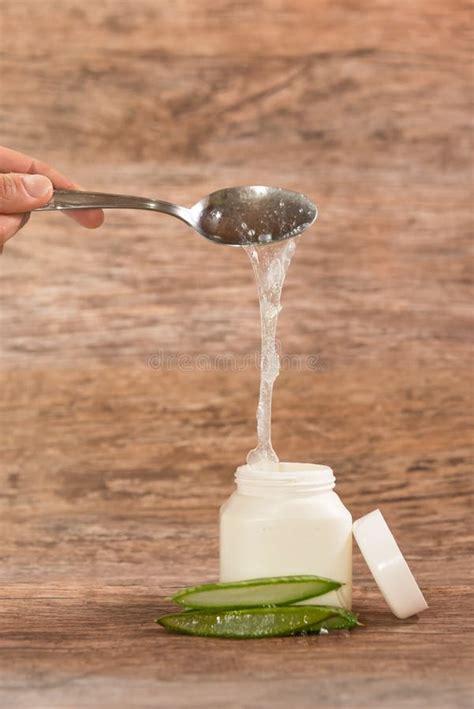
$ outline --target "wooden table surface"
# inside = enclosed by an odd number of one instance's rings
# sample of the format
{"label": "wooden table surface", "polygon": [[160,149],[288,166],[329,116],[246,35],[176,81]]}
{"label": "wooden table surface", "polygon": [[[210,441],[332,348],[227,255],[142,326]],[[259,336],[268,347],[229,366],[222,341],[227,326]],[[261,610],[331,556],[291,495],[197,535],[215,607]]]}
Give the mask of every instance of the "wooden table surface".
{"label": "wooden table surface", "polygon": [[354,554],[354,604],[366,626],[350,634],[242,642],[195,639],[167,634],[152,621],[172,607],[166,598],[178,587],[216,578],[218,566],[218,508],[233,488],[233,472],[254,442],[258,372],[252,362],[259,345],[257,299],[246,254],[206,243],[177,221],[147,213],[111,212],[103,229],[89,234],[58,214],[39,214],[6,246],[1,262],[2,393],[0,523],[0,704],[4,707],[207,707],[471,707],[470,534],[471,314],[469,239],[472,224],[469,143],[469,8],[462,1],[273,0],[231,1],[91,0],[1,0],[0,134],[3,144],[47,159],[92,189],[160,196],[188,205],[215,188],[244,183],[274,184],[307,192],[320,206],[319,223],[301,239],[285,287],[279,337],[292,362],[276,383],[273,442],[282,459],[327,463],[336,471],[339,493],[355,518],[379,506],[391,525],[430,605],[428,612],[403,622],[391,616],[357,550]]}

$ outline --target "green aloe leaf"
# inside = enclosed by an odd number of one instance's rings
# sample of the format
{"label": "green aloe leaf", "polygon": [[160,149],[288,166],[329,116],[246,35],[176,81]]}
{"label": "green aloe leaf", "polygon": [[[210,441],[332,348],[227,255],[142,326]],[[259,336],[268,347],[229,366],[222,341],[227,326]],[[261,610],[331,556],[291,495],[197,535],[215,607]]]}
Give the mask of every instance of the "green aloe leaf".
{"label": "green aloe leaf", "polygon": [[309,631],[328,619],[335,617],[344,618],[347,624],[347,610],[328,606],[309,606],[286,606],[271,608],[252,608],[227,610],[223,609],[191,610],[185,612],[163,616],[157,620],[166,630],[196,636],[243,639],[262,638],[291,635]]}
{"label": "green aloe leaf", "polygon": [[333,590],[339,589],[342,584],[333,580],[316,576],[284,576],[246,580],[238,582],[206,584],[183,589],[173,596],[173,600],[177,603],[188,608],[209,608],[231,609],[257,607],[287,605],[325,594]]}

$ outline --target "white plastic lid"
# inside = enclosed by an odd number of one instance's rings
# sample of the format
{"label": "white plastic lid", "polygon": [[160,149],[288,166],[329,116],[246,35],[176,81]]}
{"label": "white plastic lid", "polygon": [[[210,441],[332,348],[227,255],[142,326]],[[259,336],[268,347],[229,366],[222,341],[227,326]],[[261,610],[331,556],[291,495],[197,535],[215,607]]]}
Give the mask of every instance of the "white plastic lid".
{"label": "white plastic lid", "polygon": [[362,554],[376,582],[388,605],[395,616],[401,619],[407,618],[424,610],[428,607],[423,595],[380,510],[376,510],[355,521],[353,525],[353,533]]}

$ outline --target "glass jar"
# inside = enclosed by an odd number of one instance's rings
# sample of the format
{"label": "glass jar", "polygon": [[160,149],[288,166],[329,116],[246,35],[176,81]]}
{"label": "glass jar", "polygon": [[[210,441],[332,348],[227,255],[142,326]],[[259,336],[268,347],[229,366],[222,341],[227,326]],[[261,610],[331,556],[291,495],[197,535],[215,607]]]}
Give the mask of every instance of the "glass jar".
{"label": "glass jar", "polygon": [[247,465],[239,466],[235,475],[237,488],[221,508],[220,519],[220,581],[225,582],[284,575],[316,575],[333,579],[345,584],[341,589],[304,602],[322,605],[337,605],[351,609],[352,593],[352,517],[334,491],[335,479],[332,469],[326,466],[298,463],[280,463],[278,472],[265,472],[252,469]]}

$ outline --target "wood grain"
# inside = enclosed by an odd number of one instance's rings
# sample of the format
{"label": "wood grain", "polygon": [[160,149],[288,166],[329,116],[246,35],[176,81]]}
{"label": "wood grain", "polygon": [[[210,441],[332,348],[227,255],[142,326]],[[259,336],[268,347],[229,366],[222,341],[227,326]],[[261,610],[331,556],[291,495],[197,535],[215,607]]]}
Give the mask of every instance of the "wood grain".
{"label": "wood grain", "polygon": [[250,360],[258,350],[258,311],[250,266],[244,254],[207,243],[179,223],[159,215],[110,212],[102,230],[90,234],[56,214],[34,215],[27,227],[6,246],[1,262],[1,508],[0,703],[6,707],[282,707],[468,707],[472,704],[471,567],[472,294],[471,279],[472,182],[470,169],[469,42],[472,26],[468,5],[457,0],[392,4],[377,0],[276,0],[166,3],[149,0],[0,1],[0,131],[2,143],[49,160],[89,188],[154,195],[188,205],[215,188],[246,183],[274,184],[304,191],[316,200],[321,214],[316,227],[301,239],[288,276],[279,331],[284,353],[295,356],[302,371],[285,369],[276,385],[273,443],[283,459],[326,463],[334,467],[341,496],[355,518],[379,506],[389,521],[428,599],[430,610],[403,623],[390,615],[359,555],[355,551],[354,600],[366,626],[350,635],[243,642],[192,639],[165,634],[152,620],[171,607],[166,597],[182,585],[217,578],[217,508],[232,490],[232,473],[254,442],[258,372]]}

